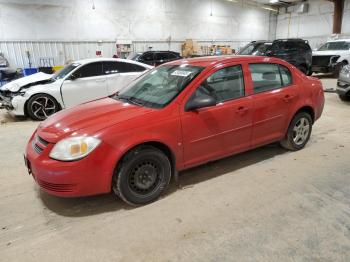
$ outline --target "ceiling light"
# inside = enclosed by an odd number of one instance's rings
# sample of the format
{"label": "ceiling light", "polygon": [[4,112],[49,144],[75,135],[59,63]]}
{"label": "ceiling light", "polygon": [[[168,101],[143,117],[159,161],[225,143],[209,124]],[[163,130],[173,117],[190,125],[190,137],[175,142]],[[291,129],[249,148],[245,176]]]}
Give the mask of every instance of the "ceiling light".
{"label": "ceiling light", "polygon": [[269,3],[278,3],[280,1],[278,0],[269,0]]}

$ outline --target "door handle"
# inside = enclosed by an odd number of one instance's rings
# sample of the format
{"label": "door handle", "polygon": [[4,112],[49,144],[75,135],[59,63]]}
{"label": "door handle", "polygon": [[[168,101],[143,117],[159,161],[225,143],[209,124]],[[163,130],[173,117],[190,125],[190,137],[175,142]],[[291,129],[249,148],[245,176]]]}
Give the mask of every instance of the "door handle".
{"label": "door handle", "polygon": [[240,106],[236,111],[236,113],[242,115],[246,113],[249,109],[249,108],[242,106]]}
{"label": "door handle", "polygon": [[294,96],[288,94],[284,96],[283,99],[286,103],[290,102],[294,97]]}

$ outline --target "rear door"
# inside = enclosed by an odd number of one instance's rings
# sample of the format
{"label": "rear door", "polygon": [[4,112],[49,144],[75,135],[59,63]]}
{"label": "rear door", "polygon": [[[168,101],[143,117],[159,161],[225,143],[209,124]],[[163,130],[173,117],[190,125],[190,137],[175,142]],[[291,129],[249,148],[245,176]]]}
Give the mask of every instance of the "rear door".
{"label": "rear door", "polygon": [[253,96],[254,102],[253,127],[252,140],[252,146],[257,146],[279,140],[283,138],[288,124],[288,118],[298,99],[298,87],[293,81],[292,75],[289,69],[283,65],[266,63],[255,63],[249,65],[254,92]]}
{"label": "rear door", "polygon": [[250,144],[253,110],[252,96],[245,96],[245,89],[242,65],[230,65],[220,69],[214,69],[210,74],[196,89],[187,101],[201,93],[214,97],[217,102],[216,106],[209,107],[191,111],[183,111],[181,115],[181,120],[183,136],[184,158],[186,167],[189,167],[249,148]]}
{"label": "rear door", "polygon": [[100,98],[108,96],[107,88],[106,77],[103,72],[102,67],[102,62],[94,62],[82,66],[73,72],[74,79],[70,78],[64,81],[61,88],[62,96],[64,103],[66,108],[70,107],[86,102]]}
{"label": "rear door", "polygon": [[140,57],[139,61],[146,64],[154,66],[155,65],[155,61],[154,52],[147,52],[145,53]]}
{"label": "rear door", "polygon": [[142,74],[147,70],[145,67],[131,63],[116,61],[107,61],[103,63],[103,71],[106,76],[107,82],[107,91],[109,96],[115,93],[120,90],[127,85],[136,78]]}

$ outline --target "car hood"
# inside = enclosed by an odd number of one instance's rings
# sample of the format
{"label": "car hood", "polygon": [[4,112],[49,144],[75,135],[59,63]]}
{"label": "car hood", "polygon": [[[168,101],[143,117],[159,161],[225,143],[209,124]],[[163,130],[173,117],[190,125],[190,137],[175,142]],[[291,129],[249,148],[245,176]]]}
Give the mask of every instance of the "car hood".
{"label": "car hood", "polygon": [[312,55],[313,54],[315,56],[328,56],[339,55],[341,56],[349,53],[349,51],[347,50],[327,50],[325,51],[313,51]]}
{"label": "car hood", "polygon": [[74,136],[95,135],[97,131],[104,129],[108,127],[154,111],[153,109],[137,106],[122,102],[108,97],[103,99],[96,100],[92,102],[87,103],[68,109],[59,112],[53,115],[39,125],[37,132],[42,138],[52,143],[54,143],[70,135]]}
{"label": "car hood", "polygon": [[29,85],[31,86],[37,84],[43,84],[43,82],[52,78],[52,75],[41,72],[35,74],[20,78],[2,86],[1,89],[2,90],[4,91],[17,92],[22,88]]}

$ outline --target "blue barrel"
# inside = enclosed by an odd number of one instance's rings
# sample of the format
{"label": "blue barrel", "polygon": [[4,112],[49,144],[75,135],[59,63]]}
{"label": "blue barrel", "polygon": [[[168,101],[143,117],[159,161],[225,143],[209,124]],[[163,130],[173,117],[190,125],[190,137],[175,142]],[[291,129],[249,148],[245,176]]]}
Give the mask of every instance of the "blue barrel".
{"label": "blue barrel", "polygon": [[23,73],[24,71],[24,76],[28,76],[34,74],[38,72],[38,68],[24,68]]}

